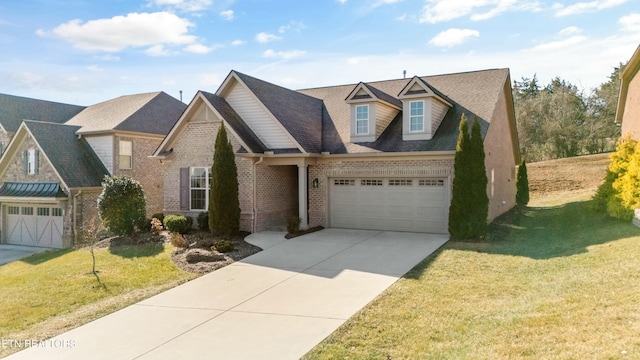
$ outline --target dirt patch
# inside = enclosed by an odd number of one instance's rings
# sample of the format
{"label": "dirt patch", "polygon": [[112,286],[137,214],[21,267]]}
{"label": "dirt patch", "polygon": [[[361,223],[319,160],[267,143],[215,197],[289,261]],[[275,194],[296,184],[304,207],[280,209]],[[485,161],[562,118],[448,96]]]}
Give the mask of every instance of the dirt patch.
{"label": "dirt patch", "polygon": [[563,192],[581,190],[594,190],[603,182],[606,170],[610,162],[610,153],[600,154],[551,160],[527,164],[528,177],[530,193],[531,197],[543,197]]}

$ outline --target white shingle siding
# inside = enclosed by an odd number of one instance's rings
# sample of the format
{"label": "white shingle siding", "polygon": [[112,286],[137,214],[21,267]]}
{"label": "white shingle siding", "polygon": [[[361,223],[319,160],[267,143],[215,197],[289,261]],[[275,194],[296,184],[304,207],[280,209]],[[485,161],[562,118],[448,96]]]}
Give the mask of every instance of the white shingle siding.
{"label": "white shingle siding", "polygon": [[446,104],[436,99],[432,99],[431,114],[431,132],[432,136],[433,136],[444,118],[449,108]]}
{"label": "white shingle siding", "polygon": [[114,136],[87,136],[85,138],[96,154],[108,170],[110,174],[113,174],[113,165],[114,143]]}
{"label": "white shingle siding", "polygon": [[385,129],[386,129],[389,124],[395,117],[398,114],[398,110],[386,105],[380,103],[376,103],[375,110],[376,117],[375,121],[376,131],[376,140]]}
{"label": "white shingle siding", "polygon": [[276,123],[260,103],[251,95],[249,91],[240,84],[236,83],[226,97],[227,101],[238,114],[256,134],[269,149],[279,149],[298,148],[291,139],[285,132],[280,125]]}

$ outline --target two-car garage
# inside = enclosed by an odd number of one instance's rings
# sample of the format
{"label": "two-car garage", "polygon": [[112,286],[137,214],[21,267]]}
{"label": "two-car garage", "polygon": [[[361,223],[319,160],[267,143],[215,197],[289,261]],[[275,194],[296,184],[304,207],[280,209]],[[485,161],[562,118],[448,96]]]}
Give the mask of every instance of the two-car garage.
{"label": "two-car garage", "polygon": [[380,177],[337,177],[329,179],[329,223],[331,227],[342,228],[441,233],[447,233],[448,210],[450,199],[449,182],[447,178],[412,178],[400,177],[396,178]]}

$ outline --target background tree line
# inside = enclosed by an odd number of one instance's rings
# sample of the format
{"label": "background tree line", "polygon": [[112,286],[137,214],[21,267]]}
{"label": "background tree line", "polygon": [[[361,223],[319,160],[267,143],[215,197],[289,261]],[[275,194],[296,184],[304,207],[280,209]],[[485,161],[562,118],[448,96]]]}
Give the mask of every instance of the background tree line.
{"label": "background tree line", "polygon": [[513,92],[521,153],[528,162],[613,151],[620,134],[620,128],[614,121],[620,86],[620,75],[626,65],[621,63],[612,73],[607,81],[587,95],[575,85],[558,77],[554,78],[547,86],[541,85],[535,75],[531,78],[523,78],[519,81],[514,81]]}

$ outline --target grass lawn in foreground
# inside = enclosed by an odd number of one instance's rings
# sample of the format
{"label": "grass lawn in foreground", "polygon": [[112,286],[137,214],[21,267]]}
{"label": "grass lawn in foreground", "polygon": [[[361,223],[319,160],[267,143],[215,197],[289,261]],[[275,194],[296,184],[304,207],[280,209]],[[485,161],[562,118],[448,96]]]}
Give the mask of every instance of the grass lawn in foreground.
{"label": "grass lawn in foreground", "polygon": [[469,243],[451,242],[423,261],[308,354],[305,359],[620,359],[640,359],[640,229],[589,210],[589,201],[582,200],[548,206],[515,209],[492,224],[489,243]]}
{"label": "grass lawn in foreground", "polygon": [[[75,327],[183,282],[196,277],[177,268],[168,257],[173,249],[171,245],[150,245],[126,246],[95,250],[99,281],[91,272],[93,262],[88,248],[74,250],[68,249],[50,251],[34,255],[24,259],[0,266],[0,338],[13,340],[44,339]],[[0,348],[0,356],[7,356],[11,350]]]}

